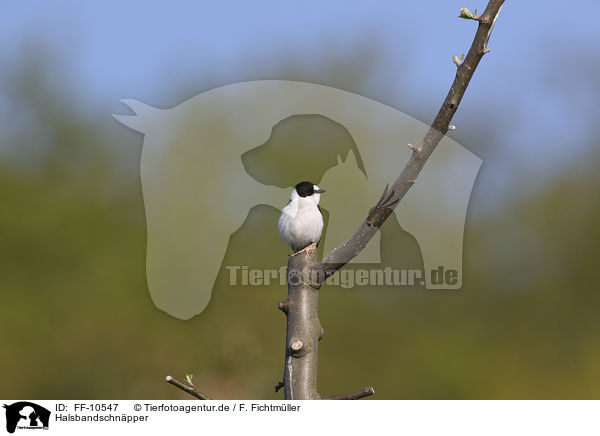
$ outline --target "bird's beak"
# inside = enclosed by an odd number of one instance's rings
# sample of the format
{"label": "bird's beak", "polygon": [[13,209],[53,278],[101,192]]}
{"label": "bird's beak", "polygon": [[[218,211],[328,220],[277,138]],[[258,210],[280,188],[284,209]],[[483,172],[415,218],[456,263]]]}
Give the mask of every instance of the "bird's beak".
{"label": "bird's beak", "polygon": [[316,190],[313,192],[320,194],[326,192],[326,190],[320,189]]}

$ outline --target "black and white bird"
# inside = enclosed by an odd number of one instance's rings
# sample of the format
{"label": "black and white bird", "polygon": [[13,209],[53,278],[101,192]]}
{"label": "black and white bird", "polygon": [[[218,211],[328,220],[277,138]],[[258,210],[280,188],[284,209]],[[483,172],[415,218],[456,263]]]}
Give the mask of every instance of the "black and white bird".
{"label": "black and white bird", "polygon": [[326,192],[313,183],[304,181],[305,182],[298,183],[292,191],[288,204],[282,209],[282,213],[279,219],[278,228],[282,239],[291,247],[294,252],[298,252],[311,244],[319,241],[321,236],[324,224],[322,214],[319,207],[320,193]]}

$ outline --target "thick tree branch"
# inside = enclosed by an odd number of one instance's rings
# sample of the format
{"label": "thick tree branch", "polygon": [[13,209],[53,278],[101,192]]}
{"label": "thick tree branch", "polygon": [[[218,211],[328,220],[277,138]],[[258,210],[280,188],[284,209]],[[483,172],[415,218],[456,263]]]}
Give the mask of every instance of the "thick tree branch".
{"label": "thick tree branch", "polygon": [[166,376],[165,381],[177,387],[182,390],[198,399],[203,400],[210,400],[210,398],[204,394],[200,392],[193,387],[179,381],[171,376]]}
{"label": "thick tree branch", "polygon": [[298,399],[320,399],[317,390],[317,370],[318,342],[322,336],[322,329],[318,317],[317,309],[318,301],[318,290],[307,284],[302,274],[306,267],[315,263],[317,258],[316,244],[312,244],[301,251],[290,256],[288,263],[288,296],[277,306],[287,315],[286,345],[283,382],[284,386],[284,397],[289,400]]}
{"label": "thick tree branch", "polygon": [[309,267],[311,272],[303,275],[308,277],[309,282],[314,288],[319,288],[328,277],[332,275],[360,253],[379,228],[392,212],[394,208],[415,182],[427,160],[448,130],[450,122],[458,107],[477,66],[484,54],[488,52],[487,44],[497,17],[505,0],[490,0],[485,10],[481,16],[473,16],[469,18],[479,22],[477,31],[472,44],[466,57],[462,63],[457,63],[457,72],[453,83],[444,101],[420,146],[409,146],[413,151],[410,159],[399,176],[385,193],[365,220],[358,228],[343,244],[336,248],[319,262]]}

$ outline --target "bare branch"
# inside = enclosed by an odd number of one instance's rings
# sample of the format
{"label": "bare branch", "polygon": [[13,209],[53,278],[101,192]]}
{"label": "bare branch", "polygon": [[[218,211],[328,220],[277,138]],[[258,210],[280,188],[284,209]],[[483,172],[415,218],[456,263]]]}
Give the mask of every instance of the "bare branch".
{"label": "bare branch", "polygon": [[322,398],[325,400],[357,400],[374,394],[375,392],[373,386],[369,386],[358,390],[349,392],[335,395],[328,397]]}
{"label": "bare branch", "polygon": [[171,376],[166,376],[165,381],[177,387],[182,390],[198,399],[203,400],[211,400],[208,396],[200,392],[195,388],[179,381]]}
{"label": "bare branch", "polygon": [[397,203],[401,200],[416,180],[427,160],[448,130],[450,122],[458,107],[477,66],[484,54],[488,52],[487,44],[497,17],[505,0],[490,0],[485,10],[481,16],[477,16],[461,8],[461,17],[478,21],[478,28],[471,46],[463,62],[458,63],[454,81],[444,101],[420,146],[410,146],[413,151],[411,157],[401,173],[382,200],[378,203],[368,217],[346,241],[326,256],[319,262],[310,267],[310,273],[305,275],[310,278],[310,284],[318,289],[328,277],[332,275],[360,253],[379,228],[392,212]]}
{"label": "bare branch", "polygon": [[317,371],[318,343],[323,331],[318,318],[318,290],[306,283],[307,279],[302,279],[302,273],[309,266],[315,263],[317,258],[317,251],[316,244],[312,244],[304,249],[290,256],[288,263],[288,296],[279,304],[279,308],[285,313],[287,318],[286,345],[283,380],[284,388],[284,396],[286,400],[301,399],[320,399],[317,389]]}
{"label": "bare branch", "polygon": [[[317,370],[318,342],[324,334],[317,315],[318,290],[328,277],[335,273],[361,252],[380,227],[390,215],[395,207],[415,182],[430,155],[450,128],[450,122],[458,107],[477,66],[485,53],[489,52],[487,45],[493,26],[504,0],[490,0],[483,14],[478,16],[463,8],[459,17],[478,21],[478,28],[471,46],[464,60],[454,55],[454,61],[457,67],[455,79],[444,101],[428,131],[419,146],[409,145],[413,152],[408,162],[398,177],[390,187],[385,189],[381,198],[358,229],[341,245],[336,248],[319,262],[316,262],[316,243],[291,256],[288,263],[288,295],[277,307],[286,314],[287,319],[286,342],[283,383],[285,399],[320,399],[317,389]],[[374,394],[374,389],[370,386],[360,390],[332,396],[325,399],[357,399]]]}

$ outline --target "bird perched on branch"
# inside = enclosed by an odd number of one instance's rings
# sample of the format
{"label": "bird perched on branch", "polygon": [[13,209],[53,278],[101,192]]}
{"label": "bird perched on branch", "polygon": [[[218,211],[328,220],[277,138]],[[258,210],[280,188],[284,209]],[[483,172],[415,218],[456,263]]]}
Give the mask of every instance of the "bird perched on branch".
{"label": "bird perched on branch", "polygon": [[320,193],[326,192],[311,182],[303,181],[305,182],[298,183],[292,191],[288,204],[282,209],[282,213],[279,219],[278,228],[282,239],[291,247],[294,252],[298,252],[311,244],[319,241],[323,230],[323,217],[319,207]]}

